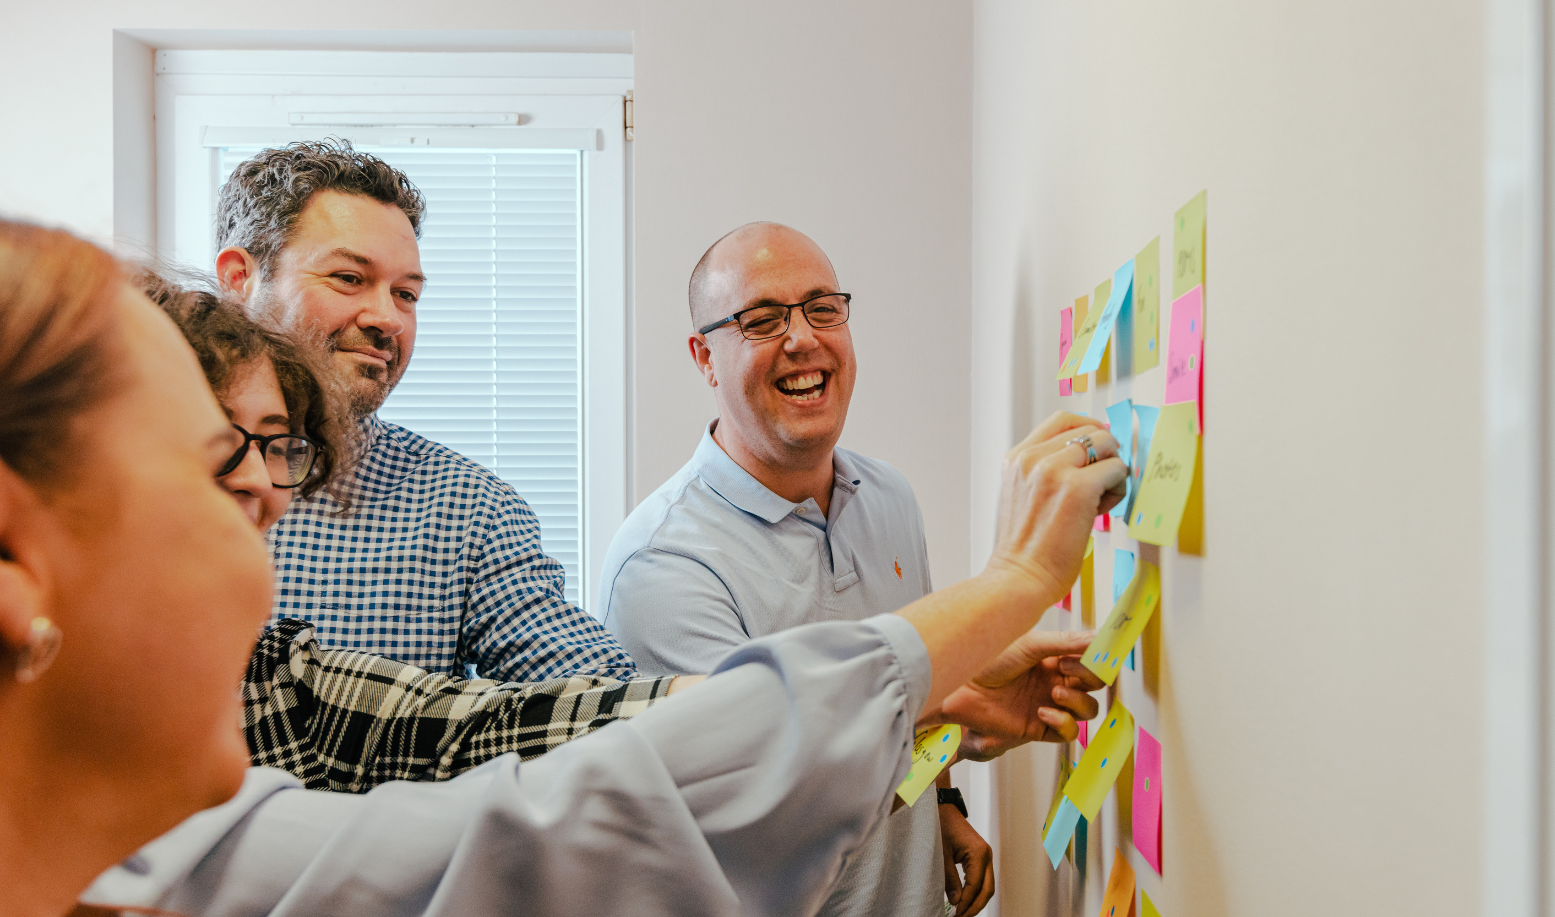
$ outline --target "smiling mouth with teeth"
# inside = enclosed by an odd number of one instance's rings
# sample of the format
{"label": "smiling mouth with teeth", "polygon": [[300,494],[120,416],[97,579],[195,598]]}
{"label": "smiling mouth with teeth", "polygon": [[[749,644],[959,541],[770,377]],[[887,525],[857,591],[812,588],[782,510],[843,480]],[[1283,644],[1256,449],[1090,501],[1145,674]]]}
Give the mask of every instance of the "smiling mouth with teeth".
{"label": "smiling mouth with teeth", "polygon": [[775,383],[784,396],[792,400],[800,402],[815,400],[825,392],[828,375],[822,371],[814,371],[806,373],[782,378]]}

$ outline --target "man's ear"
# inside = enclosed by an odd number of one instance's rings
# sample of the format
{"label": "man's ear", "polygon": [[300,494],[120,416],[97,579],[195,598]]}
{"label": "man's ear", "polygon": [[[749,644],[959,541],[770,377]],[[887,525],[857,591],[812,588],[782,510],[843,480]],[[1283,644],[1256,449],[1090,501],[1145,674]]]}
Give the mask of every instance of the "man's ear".
{"label": "man's ear", "polygon": [[219,285],[223,294],[242,303],[246,303],[256,287],[258,278],[258,268],[257,263],[246,249],[234,245],[221,250],[216,259],[216,273]]}
{"label": "man's ear", "polygon": [[12,469],[0,462],[0,646],[16,648],[27,643],[31,635],[32,620],[47,615],[42,569],[40,563],[43,552],[36,530],[28,531],[36,522],[41,506],[35,493]]}
{"label": "man's ear", "polygon": [[694,362],[710,387],[716,388],[718,384],[711,351],[706,341],[705,335],[699,334],[692,334],[688,339],[688,346]]}

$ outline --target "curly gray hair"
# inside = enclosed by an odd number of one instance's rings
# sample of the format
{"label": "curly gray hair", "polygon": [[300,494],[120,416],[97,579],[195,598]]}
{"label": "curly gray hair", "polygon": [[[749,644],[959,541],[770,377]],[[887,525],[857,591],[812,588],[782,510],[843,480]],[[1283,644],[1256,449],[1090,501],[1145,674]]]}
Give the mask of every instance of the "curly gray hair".
{"label": "curly gray hair", "polygon": [[419,240],[426,205],[424,197],[403,173],[373,155],[354,150],[348,140],[330,139],[322,141],[293,143],[281,148],[266,149],[237,166],[219,193],[216,221],[216,250],[234,246],[245,248],[258,264],[262,277],[269,278],[274,259],[288,242],[299,217],[314,193],[325,190],[362,195],[403,210]]}

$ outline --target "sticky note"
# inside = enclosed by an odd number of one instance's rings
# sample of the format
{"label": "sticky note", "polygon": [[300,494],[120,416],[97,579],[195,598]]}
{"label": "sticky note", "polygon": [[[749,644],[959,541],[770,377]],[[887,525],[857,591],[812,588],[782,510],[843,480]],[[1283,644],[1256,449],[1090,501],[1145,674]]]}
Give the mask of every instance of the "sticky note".
{"label": "sticky note", "polygon": [[1071,838],[1081,814],[1076,806],[1065,796],[1061,796],[1059,808],[1052,817],[1043,837],[1043,845],[1055,870],[1058,865]]}
{"label": "sticky note", "polygon": [[1089,721],[1082,720],[1078,724],[1078,740],[1082,749],[1086,748],[1088,744],[1088,733]]}
{"label": "sticky note", "polygon": [[1178,297],[1204,282],[1205,260],[1206,191],[1202,191],[1175,213],[1173,227],[1173,298]]}
{"label": "sticky note", "polygon": [[1138,423],[1134,454],[1129,461],[1133,486],[1126,498],[1130,514],[1136,501],[1146,462],[1149,455],[1153,433],[1159,414],[1159,408],[1145,405],[1135,405],[1134,410]]}
{"label": "sticky note", "polygon": [[1115,849],[1115,854],[1104,895],[1100,917],[1128,917],[1134,900],[1135,884],[1135,873],[1120,849]]}
{"label": "sticky note", "polygon": [[1130,365],[1131,373],[1137,374],[1157,366],[1161,347],[1158,339],[1159,325],[1160,282],[1159,278],[1160,238],[1156,237],[1134,257],[1134,283],[1131,320],[1133,337]]}
{"label": "sticky note", "polygon": [[1063,789],[1073,771],[1073,764],[1070,759],[1069,752],[1069,746],[1065,744],[1059,748],[1059,774],[1053,797],[1042,828],[1042,836],[1045,842],[1064,802]]}
{"label": "sticky note", "polygon": [[1158,875],[1162,873],[1160,851],[1162,800],[1161,773],[1161,744],[1141,726],[1136,741],[1134,771],[1132,829],[1134,846]]}
{"label": "sticky note", "polygon": [[1071,848],[1073,852],[1073,861],[1081,884],[1083,885],[1085,878],[1087,863],[1088,841],[1088,820],[1082,815],[1078,820],[1074,834],[1074,843]]}
{"label": "sticky note", "polygon": [[954,723],[917,730],[915,735],[911,768],[906,778],[898,788],[897,793],[908,806],[912,806],[924,791],[949,764],[959,746],[962,728]]}
{"label": "sticky note", "polygon": [[1154,905],[1147,893],[1141,891],[1142,905],[1142,910],[1141,917],[1161,917],[1159,910]]}
{"label": "sticky note", "polygon": [[1102,514],[1097,516],[1093,523],[1093,531],[1110,532],[1110,516],[1106,514]]}
{"label": "sticky note", "polygon": [[1195,404],[1183,403],[1162,407],[1152,434],[1150,449],[1128,528],[1129,537],[1156,545],[1167,545],[1176,536],[1193,478],[1198,449],[1198,437],[1195,433]]}
{"label": "sticky note", "polygon": [[[1077,334],[1079,330],[1084,324],[1088,312],[1089,296],[1081,296],[1076,299],[1073,308],[1073,333]],[[1071,378],[1073,393],[1084,393],[1088,391],[1089,378],[1085,375],[1076,375]]]}
{"label": "sticky note", "polygon": [[[1061,366],[1067,357],[1073,341],[1073,319],[1074,311],[1071,307],[1060,311],[1059,356]],[[1068,396],[1072,394],[1072,379],[1059,379],[1059,396]]]}
{"label": "sticky note", "polygon": [[[1135,566],[1135,555],[1131,552],[1120,548],[1114,550],[1113,575],[1112,579],[1113,587],[1113,601],[1115,605],[1133,577]],[[1134,650],[1131,646],[1125,661],[1125,667],[1131,670],[1135,670],[1135,655]]]}
{"label": "sticky note", "polygon": [[1131,713],[1115,698],[1064,789],[1064,794],[1090,821],[1095,819],[1103,801],[1123,769],[1123,765],[1133,747],[1134,722]]}
{"label": "sticky note", "polygon": [[[1119,443],[1119,454],[1127,463],[1133,452],[1134,428],[1134,417],[1131,399],[1125,399],[1108,407],[1109,431]],[[1108,512],[1112,516],[1125,520],[1129,501],[1127,492],[1125,498]],[[1132,476],[1126,480],[1127,491],[1132,494],[1134,484]]]}
{"label": "sticky note", "polygon": [[[1203,317],[1202,286],[1197,286],[1173,302],[1172,307],[1167,352],[1166,384],[1164,402],[1170,404],[1199,401],[1199,390],[1202,377],[1203,343]],[[1202,432],[1196,425],[1196,432]]]}
{"label": "sticky note", "polygon": [[[1101,364],[1101,357],[1107,350],[1107,342],[1112,336],[1112,328],[1129,297],[1129,291],[1134,288],[1134,261],[1130,260],[1116,271],[1111,280],[1101,284],[1107,287],[1107,305],[1092,310],[1085,317],[1085,322],[1075,334],[1075,344],[1059,373],[1061,379],[1095,371]],[[1096,288],[1099,296],[1103,288]]]}
{"label": "sticky note", "polygon": [[1126,588],[1116,600],[1108,617],[1081,658],[1082,664],[1110,685],[1115,681],[1124,656],[1135,645],[1159,602],[1160,592],[1159,570],[1155,565],[1142,560]]}

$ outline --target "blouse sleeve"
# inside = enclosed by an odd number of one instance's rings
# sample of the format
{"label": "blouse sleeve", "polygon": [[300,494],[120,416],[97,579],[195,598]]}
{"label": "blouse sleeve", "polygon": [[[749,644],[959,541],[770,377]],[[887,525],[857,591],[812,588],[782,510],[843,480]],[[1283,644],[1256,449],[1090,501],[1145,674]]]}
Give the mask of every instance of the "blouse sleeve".
{"label": "blouse sleeve", "polygon": [[84,903],[212,915],[420,914],[459,917],[506,912],[566,915],[795,915],[812,913],[855,850],[890,811],[892,791],[908,770],[912,726],[927,693],[931,673],[925,648],[910,623],[891,614],[863,621],[817,623],[751,642],[725,657],[707,681],[626,721],[618,722],[527,763],[510,754],[444,784],[392,782],[361,796],[316,793],[275,782],[194,818],[98,879]]}

